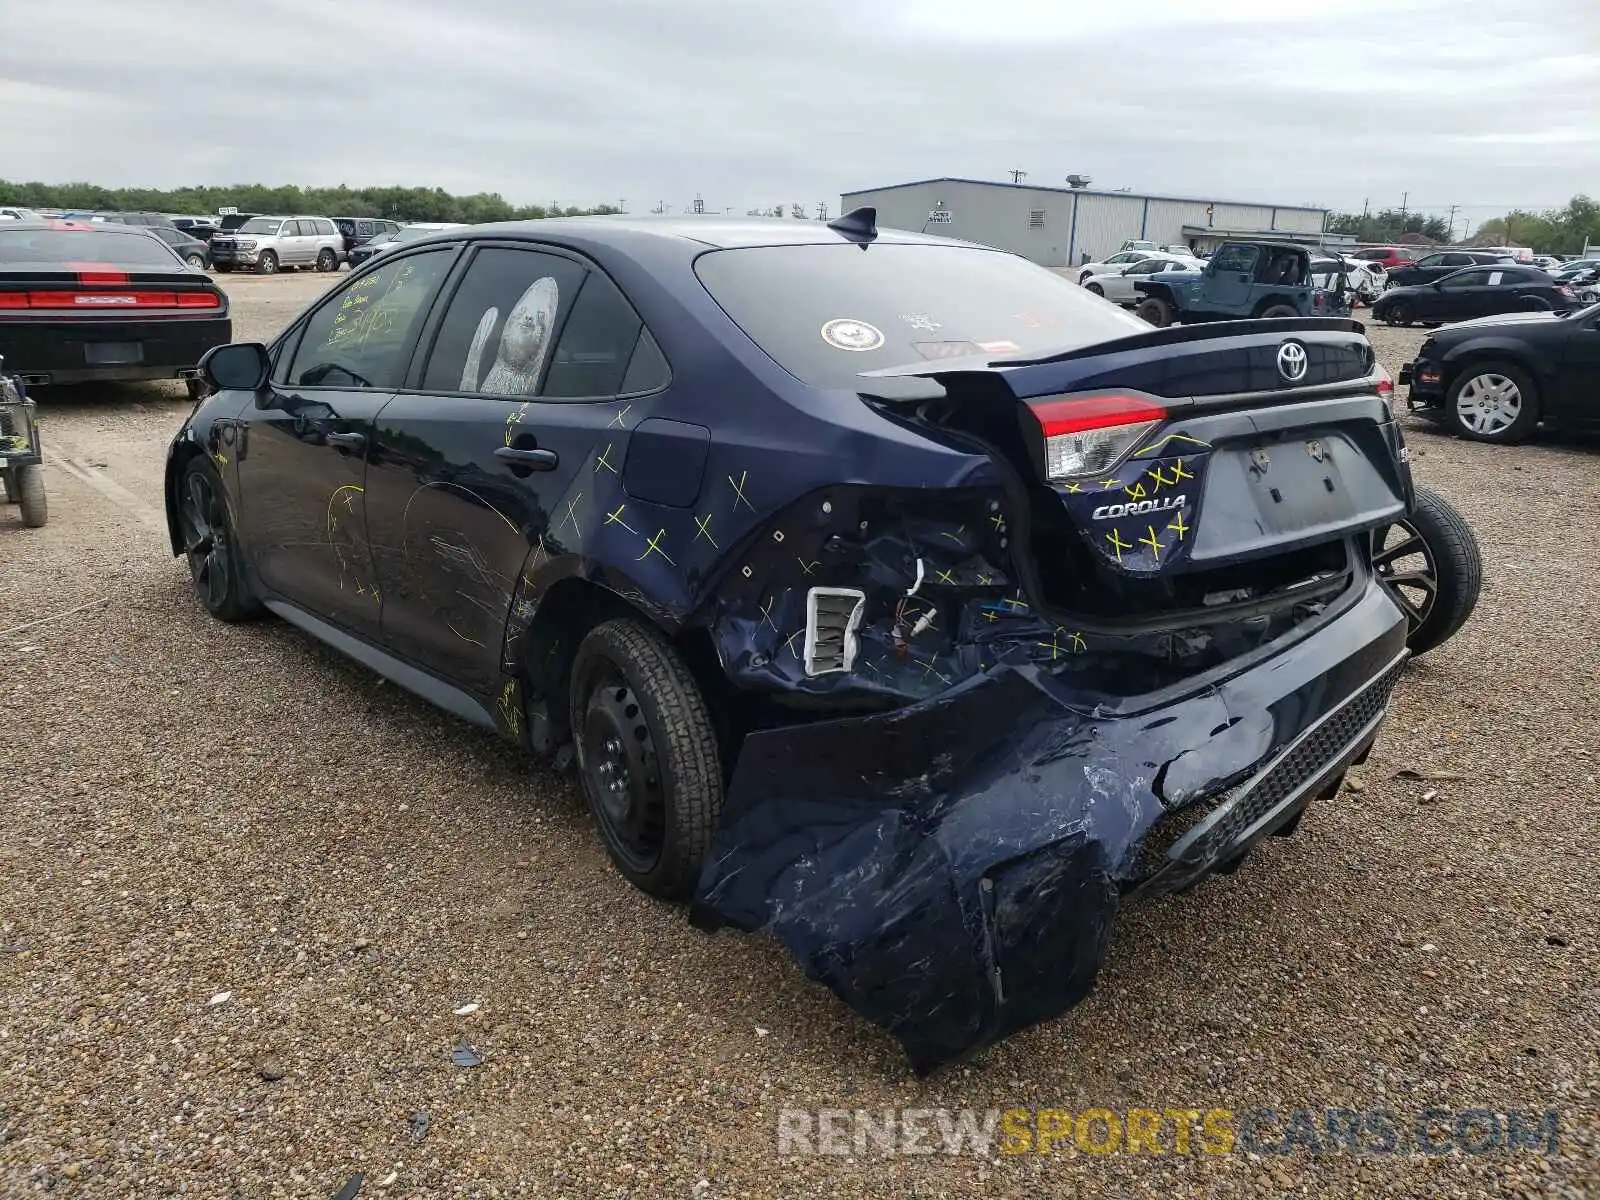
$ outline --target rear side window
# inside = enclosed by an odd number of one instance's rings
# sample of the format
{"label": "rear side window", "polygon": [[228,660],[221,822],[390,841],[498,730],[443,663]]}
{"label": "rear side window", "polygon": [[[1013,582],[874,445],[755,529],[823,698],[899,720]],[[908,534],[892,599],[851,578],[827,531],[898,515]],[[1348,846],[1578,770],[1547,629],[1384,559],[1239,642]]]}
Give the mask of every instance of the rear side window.
{"label": "rear side window", "polygon": [[391,389],[399,386],[409,358],[407,351],[415,329],[454,258],[454,247],[407,256],[387,263],[358,278],[309,317],[285,379],[289,386]]}
{"label": "rear side window", "polygon": [[355,221],[355,235],[363,237],[370,236],[374,231],[374,226],[372,221],[368,220]]}
{"label": "rear side window", "polygon": [[178,260],[164,243],[142,232],[104,232],[97,230],[55,230],[49,229],[7,230],[0,226],[0,266],[62,269],[73,263],[92,263],[124,268],[170,268]]}
{"label": "rear side window", "polygon": [[548,397],[601,397],[619,393],[643,324],[624,296],[604,274],[590,271],[564,324],[542,394]]}
{"label": "rear side window", "polygon": [[584,279],[585,268],[572,260],[533,250],[493,247],[480,249],[451,299],[430,354],[422,389],[433,392],[460,392],[524,398],[533,395],[551,356],[552,342]]}
{"label": "rear side window", "polygon": [[1014,255],[966,247],[882,242],[865,246],[843,243],[713,250],[701,255],[694,264],[699,279],[732,320],[779,365],[810,387],[862,390],[859,373],[965,357],[995,358],[1060,351],[1149,331],[1147,323],[1082,291],[1064,277]]}

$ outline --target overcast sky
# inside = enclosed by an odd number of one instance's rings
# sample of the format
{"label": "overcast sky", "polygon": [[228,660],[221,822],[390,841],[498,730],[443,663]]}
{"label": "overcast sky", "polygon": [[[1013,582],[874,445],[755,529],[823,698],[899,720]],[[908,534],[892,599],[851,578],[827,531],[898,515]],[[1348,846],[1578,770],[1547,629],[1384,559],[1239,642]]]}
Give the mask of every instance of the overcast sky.
{"label": "overcast sky", "polygon": [[1000,179],[1021,168],[1031,183],[1059,185],[1073,171],[1106,188],[1359,209],[1401,204],[1440,210],[1457,203],[1476,222],[1514,205],[1541,209],[1600,185],[1600,0],[794,0],[340,0],[74,0],[68,5],[4,0],[0,55],[0,177],[167,187],[191,183],[405,184],[500,193],[514,202],[686,207],[700,191],[709,209],[839,201],[839,192],[942,175]]}

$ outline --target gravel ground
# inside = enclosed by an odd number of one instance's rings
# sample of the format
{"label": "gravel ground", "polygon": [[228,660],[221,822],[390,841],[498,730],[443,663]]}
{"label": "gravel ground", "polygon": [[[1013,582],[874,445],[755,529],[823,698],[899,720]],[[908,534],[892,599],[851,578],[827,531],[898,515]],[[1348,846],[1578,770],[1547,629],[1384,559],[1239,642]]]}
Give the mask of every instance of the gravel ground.
{"label": "gravel ground", "polygon": [[[1099,990],[1082,1006],[928,1082],[910,1078],[893,1042],[854,1017],[764,938],[706,937],[626,885],[609,866],[572,785],[275,622],[228,628],[203,617],[166,545],[159,498],[163,447],[188,408],[177,390],[155,386],[66,393],[45,398],[51,524],[29,532],[0,509],[0,692],[10,712],[0,754],[0,1108],[0,1194],[329,1196],[358,1171],[369,1195],[734,1196],[1584,1196],[1597,1187],[1597,938],[1600,658],[1588,582],[1600,576],[1600,546],[1584,514],[1600,488],[1596,447],[1552,442],[1496,451],[1410,426],[1418,476],[1453,498],[1478,529],[1489,577],[1476,617],[1456,639],[1408,672],[1361,789],[1317,805],[1294,838],[1273,840],[1237,874],[1124,914]],[[778,1158],[774,1136],[779,1108],[1387,1108],[1407,1122],[1426,1107],[1559,1110],[1556,1155],[1084,1155]],[[229,278],[239,337],[267,337],[330,280]],[[1395,372],[1421,335],[1373,329],[1380,354]],[[18,632],[10,627],[99,600],[85,611]],[[474,1069],[450,1063],[462,1040],[484,1060]],[[1407,767],[1453,777],[1420,783],[1393,777]]]}

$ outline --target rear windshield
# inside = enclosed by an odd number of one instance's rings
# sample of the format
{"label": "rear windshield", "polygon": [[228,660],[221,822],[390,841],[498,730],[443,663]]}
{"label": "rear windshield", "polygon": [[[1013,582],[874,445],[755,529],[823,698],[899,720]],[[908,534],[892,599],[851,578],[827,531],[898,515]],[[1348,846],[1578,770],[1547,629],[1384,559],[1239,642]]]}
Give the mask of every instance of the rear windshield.
{"label": "rear windshield", "polygon": [[714,250],[697,258],[695,268],[699,279],[732,320],[783,368],[810,387],[860,390],[859,373],[955,358],[1035,356],[1148,332],[1151,326],[1045,268],[1006,253],[957,246],[841,243]]}
{"label": "rear windshield", "polygon": [[74,264],[92,263],[131,268],[169,268],[178,260],[162,240],[142,232],[113,232],[40,229],[8,230],[0,227],[0,267],[39,266],[59,268]]}

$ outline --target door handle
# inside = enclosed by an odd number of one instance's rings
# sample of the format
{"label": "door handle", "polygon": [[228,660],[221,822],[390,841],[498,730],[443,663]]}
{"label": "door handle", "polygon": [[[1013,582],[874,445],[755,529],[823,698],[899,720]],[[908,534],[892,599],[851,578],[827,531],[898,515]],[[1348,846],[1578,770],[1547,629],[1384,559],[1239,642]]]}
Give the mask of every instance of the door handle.
{"label": "door handle", "polygon": [[555,451],[544,449],[526,449],[509,446],[502,446],[495,449],[494,454],[497,458],[507,461],[513,465],[541,471],[553,470],[558,466],[559,458]]}
{"label": "door handle", "polygon": [[326,443],[343,452],[359,453],[365,450],[367,439],[363,434],[354,432],[338,432],[326,434],[325,439]]}

